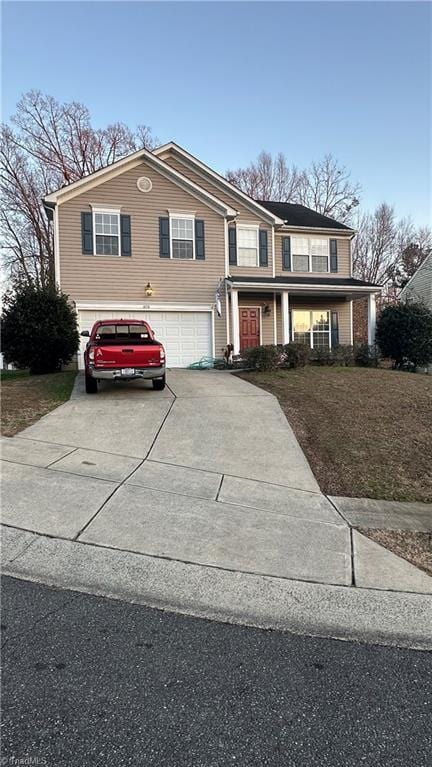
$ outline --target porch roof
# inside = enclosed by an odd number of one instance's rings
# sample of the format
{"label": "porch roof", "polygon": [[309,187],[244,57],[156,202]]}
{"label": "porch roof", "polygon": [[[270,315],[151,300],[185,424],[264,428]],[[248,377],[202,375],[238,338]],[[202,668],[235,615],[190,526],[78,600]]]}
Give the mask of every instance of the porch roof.
{"label": "porch roof", "polygon": [[235,275],[226,277],[227,284],[233,289],[262,290],[287,290],[291,292],[313,293],[317,294],[330,293],[338,293],[360,296],[380,292],[381,286],[351,277],[332,277],[327,275],[319,276],[295,276],[290,274],[276,277],[244,276]]}

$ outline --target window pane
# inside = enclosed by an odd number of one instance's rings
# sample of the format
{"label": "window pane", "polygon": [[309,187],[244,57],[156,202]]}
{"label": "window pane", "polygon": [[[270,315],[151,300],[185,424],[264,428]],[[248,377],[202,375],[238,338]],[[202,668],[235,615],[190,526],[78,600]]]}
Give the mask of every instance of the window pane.
{"label": "window pane", "polygon": [[193,239],[193,225],[194,223],[192,219],[177,218],[171,218],[171,230],[173,239],[181,239],[189,240]]}
{"label": "window pane", "polygon": [[294,332],[294,340],[296,343],[300,343],[305,345],[310,346],[310,334],[308,333],[300,333]]}
{"label": "window pane", "polygon": [[309,242],[308,238],[292,237],[291,240],[291,250],[294,255],[309,255]]}
{"label": "window pane", "polygon": [[326,333],[320,332],[313,332],[313,345],[314,349],[329,349],[329,335],[327,331]]}
{"label": "window pane", "polygon": [[238,249],[238,266],[245,266],[256,267],[258,263],[258,253],[257,248],[245,248],[243,247]]}
{"label": "window pane", "polygon": [[293,255],[292,261],[292,265],[293,271],[308,272],[309,270],[309,257],[301,255],[301,256],[297,255]]}
{"label": "window pane", "polygon": [[118,253],[119,218],[119,214],[101,213],[95,213],[94,218],[95,234],[97,235],[96,242],[96,251],[98,254],[113,255],[117,255]]}
{"label": "window pane", "polygon": [[99,327],[96,337],[103,336],[115,336],[115,326],[113,325],[103,325]]}
{"label": "window pane", "polygon": [[310,329],[310,324],[311,314],[309,310],[296,310],[292,312],[292,316],[293,328],[295,333],[309,333]]}
{"label": "window pane", "polygon": [[103,255],[119,255],[118,236],[96,235],[96,254]]}
{"label": "window pane", "polygon": [[317,272],[328,272],[328,261],[327,256],[312,256],[312,271]]}
{"label": "window pane", "polygon": [[146,326],[142,325],[103,325],[99,327],[96,337],[96,339],[100,339],[102,343],[110,343],[110,345],[121,343],[132,343],[140,345],[151,343],[150,337]]}
{"label": "window pane", "polygon": [[326,331],[328,334],[329,328],[329,313],[327,312],[314,311],[312,313],[313,331]]}
{"label": "window pane", "polygon": [[311,254],[321,256],[327,256],[328,252],[328,240],[324,238],[315,238],[310,240],[311,246]]}
{"label": "window pane", "polygon": [[193,242],[190,240],[186,240],[178,239],[172,241],[172,254],[173,258],[181,259],[184,260],[189,259],[193,259]]}
{"label": "window pane", "polygon": [[253,228],[249,229],[239,227],[237,230],[237,242],[239,248],[256,249],[258,246],[258,230]]}

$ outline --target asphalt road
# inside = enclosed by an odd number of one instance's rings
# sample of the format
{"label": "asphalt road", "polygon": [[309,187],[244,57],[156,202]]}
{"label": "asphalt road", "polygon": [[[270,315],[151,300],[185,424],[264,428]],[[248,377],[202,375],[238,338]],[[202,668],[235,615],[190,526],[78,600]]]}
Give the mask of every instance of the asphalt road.
{"label": "asphalt road", "polygon": [[142,767],[224,767],[228,765],[306,767],[397,766],[430,767],[432,748],[432,659],[430,653],[304,637],[229,625],[160,612],[139,606],[46,587],[5,577],[2,582],[3,668],[2,764],[14,764],[13,759],[33,758],[32,765],[72,767],[138,765]]}

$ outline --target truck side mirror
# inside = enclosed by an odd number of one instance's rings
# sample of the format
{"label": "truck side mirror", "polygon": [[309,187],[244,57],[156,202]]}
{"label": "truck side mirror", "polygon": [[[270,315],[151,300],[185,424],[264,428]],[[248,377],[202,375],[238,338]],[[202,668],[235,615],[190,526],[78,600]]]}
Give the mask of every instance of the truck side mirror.
{"label": "truck side mirror", "polygon": [[89,337],[90,335],[89,331],[88,330],[85,330],[81,331],[80,335],[84,337]]}

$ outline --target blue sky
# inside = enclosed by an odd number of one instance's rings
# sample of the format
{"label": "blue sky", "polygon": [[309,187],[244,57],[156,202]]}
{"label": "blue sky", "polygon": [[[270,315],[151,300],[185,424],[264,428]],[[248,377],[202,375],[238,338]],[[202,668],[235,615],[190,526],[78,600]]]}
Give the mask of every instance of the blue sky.
{"label": "blue sky", "polygon": [[331,151],[363,186],[363,205],[370,208],[383,200],[395,204],[398,215],[411,215],[416,223],[427,223],[430,218],[431,198],[431,7],[428,3],[404,2],[264,2],[121,3],[103,2],[7,2],[3,4],[3,119],[9,119],[21,94],[34,87],[63,100],[80,100],[90,108],[96,126],[120,119],[131,126],[141,122],[150,125],[162,142],[173,139],[219,171],[247,164],[264,148],[272,152],[283,151],[292,162],[301,166]]}

